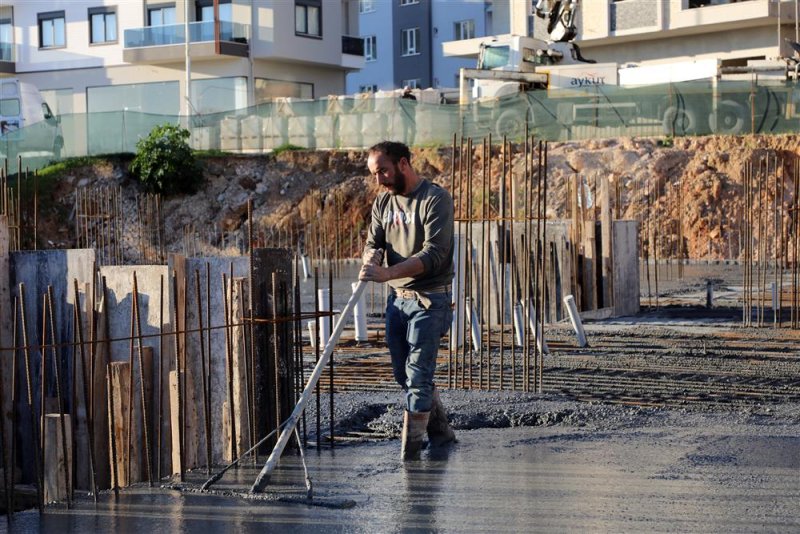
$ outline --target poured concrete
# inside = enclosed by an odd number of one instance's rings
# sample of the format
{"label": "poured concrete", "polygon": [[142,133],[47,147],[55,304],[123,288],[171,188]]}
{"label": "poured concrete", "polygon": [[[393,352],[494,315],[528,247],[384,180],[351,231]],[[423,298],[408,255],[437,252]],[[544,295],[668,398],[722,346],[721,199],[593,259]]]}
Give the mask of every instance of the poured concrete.
{"label": "poured concrete", "polygon": [[[800,528],[797,504],[800,493],[800,420],[797,406],[781,406],[731,413],[686,412],[570,403],[508,393],[445,392],[444,401],[459,413],[471,406],[488,406],[511,413],[522,409],[539,413],[539,426],[458,430],[459,443],[448,451],[425,452],[421,461],[402,465],[398,460],[398,440],[340,446],[333,452],[308,450],[307,457],[314,486],[313,506],[306,503],[302,468],[297,456],[283,460],[263,501],[164,489],[136,489],[119,495],[103,494],[97,507],[84,497],[72,510],[50,509],[41,518],[35,510],[17,515],[13,528],[22,532],[156,531],[249,532],[529,532],[534,531],[647,532],[727,532],[796,531]],[[229,473],[216,487],[218,491],[246,490],[258,471],[249,467]],[[361,401],[387,402],[384,394],[352,394]],[[196,489],[205,477],[192,473],[189,486]]]}

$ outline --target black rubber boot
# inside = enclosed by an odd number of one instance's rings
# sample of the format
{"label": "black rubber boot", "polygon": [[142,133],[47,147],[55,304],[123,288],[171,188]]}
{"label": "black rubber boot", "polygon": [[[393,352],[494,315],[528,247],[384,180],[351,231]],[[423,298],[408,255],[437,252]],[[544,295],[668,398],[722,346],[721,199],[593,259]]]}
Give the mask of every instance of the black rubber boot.
{"label": "black rubber boot", "polygon": [[406,410],[404,413],[404,421],[401,439],[401,458],[403,461],[414,460],[419,460],[427,425],[429,420],[430,412],[410,412]]}
{"label": "black rubber boot", "polygon": [[429,419],[427,425],[427,430],[430,447],[440,447],[457,441],[453,430],[448,421],[447,414],[439,395],[438,391],[434,386],[433,393],[433,401]]}

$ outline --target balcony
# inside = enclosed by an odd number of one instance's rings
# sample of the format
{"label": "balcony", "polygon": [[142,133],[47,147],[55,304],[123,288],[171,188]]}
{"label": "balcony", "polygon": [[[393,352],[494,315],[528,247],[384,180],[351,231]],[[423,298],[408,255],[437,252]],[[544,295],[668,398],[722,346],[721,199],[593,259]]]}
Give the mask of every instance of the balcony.
{"label": "balcony", "polygon": [[344,35],[342,37],[342,66],[347,69],[351,69],[356,70],[364,67],[364,38]]}
{"label": "balcony", "polygon": [[15,73],[15,48],[13,43],[5,42],[0,42],[0,73],[8,73],[12,74]]}
{"label": "balcony", "polygon": [[[164,63],[184,60],[186,27],[183,23],[174,25],[152,26],[125,30],[123,58],[127,63]],[[241,57],[248,57],[249,51],[250,25],[225,21],[217,23],[210,21],[189,23],[189,39],[192,59],[206,59],[221,55]],[[215,33],[217,24],[219,28],[219,52],[216,48]]]}

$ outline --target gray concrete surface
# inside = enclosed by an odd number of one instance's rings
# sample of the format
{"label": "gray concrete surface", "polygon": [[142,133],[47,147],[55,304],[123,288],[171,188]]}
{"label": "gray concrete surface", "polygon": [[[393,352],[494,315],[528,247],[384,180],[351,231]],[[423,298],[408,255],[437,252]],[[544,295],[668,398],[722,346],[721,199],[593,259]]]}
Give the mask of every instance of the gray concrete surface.
{"label": "gray concrete surface", "polygon": [[[505,428],[480,428],[458,431],[459,443],[448,450],[424,453],[421,461],[403,465],[398,460],[399,442],[390,440],[337,447],[335,451],[308,452],[309,467],[314,486],[314,501],[307,503],[300,459],[288,456],[281,464],[264,500],[251,500],[236,495],[206,494],[170,489],[134,489],[118,496],[103,493],[97,506],[84,497],[71,509],[50,509],[41,517],[35,510],[16,515],[14,532],[296,532],[766,532],[787,532],[800,530],[798,503],[800,496],[800,412],[797,406],[764,407],[728,413],[690,412],[584,404],[538,398],[525,394],[445,392],[445,402],[458,411],[469,405],[496,414],[537,413],[533,419],[506,420]],[[258,471],[249,466],[225,477],[216,488],[218,492],[245,490]],[[386,402],[386,394],[357,395],[358,402]],[[192,473],[188,487],[196,489],[206,477]]]}

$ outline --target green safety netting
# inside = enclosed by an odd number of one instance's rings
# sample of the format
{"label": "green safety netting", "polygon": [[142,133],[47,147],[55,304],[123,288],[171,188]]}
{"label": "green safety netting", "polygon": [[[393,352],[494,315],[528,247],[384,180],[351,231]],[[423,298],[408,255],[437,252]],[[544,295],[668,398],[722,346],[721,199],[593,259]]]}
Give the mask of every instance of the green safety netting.
{"label": "green safety netting", "polygon": [[191,129],[191,145],[196,149],[252,153],[265,152],[287,144],[313,149],[364,148],[384,139],[400,140],[413,145],[448,145],[457,137],[521,140],[527,131],[538,139],[557,141],[624,136],[671,136],[712,134],[781,133],[800,131],[797,85],[790,83],[763,83],[708,80],[641,87],[596,86],[577,90],[533,91],[491,101],[463,105],[442,103],[436,90],[425,90],[417,102],[379,94],[309,100],[285,99],[221,113],[184,116],[122,111],[62,115],[58,126],[51,122],[37,123],[0,137],[0,158],[9,158],[10,172],[15,172],[17,156],[23,156],[23,167],[37,168],[59,158],[135,151],[136,142],[158,124],[177,123]]}

